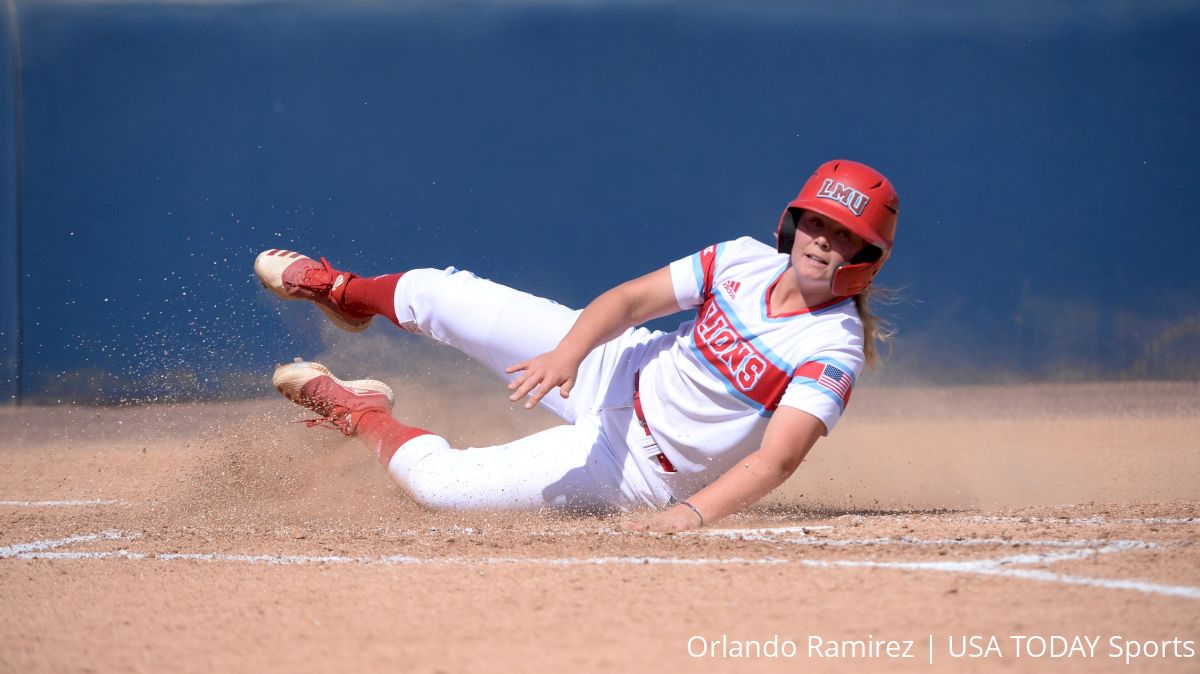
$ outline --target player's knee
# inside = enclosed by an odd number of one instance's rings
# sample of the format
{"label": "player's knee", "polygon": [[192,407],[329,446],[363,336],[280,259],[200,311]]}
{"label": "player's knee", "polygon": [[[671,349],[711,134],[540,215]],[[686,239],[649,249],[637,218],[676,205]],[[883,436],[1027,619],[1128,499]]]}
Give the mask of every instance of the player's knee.
{"label": "player's knee", "polygon": [[465,510],[461,501],[464,493],[463,485],[455,483],[455,471],[448,461],[459,450],[452,449],[444,438],[434,435],[423,435],[409,441],[399,448],[389,464],[389,472],[411,498],[423,507],[436,510]]}
{"label": "player's knee", "polygon": [[418,474],[409,479],[404,485],[406,491],[411,498],[424,508],[441,511],[450,510],[465,510],[458,501],[458,497],[443,480],[434,479],[429,476]]}

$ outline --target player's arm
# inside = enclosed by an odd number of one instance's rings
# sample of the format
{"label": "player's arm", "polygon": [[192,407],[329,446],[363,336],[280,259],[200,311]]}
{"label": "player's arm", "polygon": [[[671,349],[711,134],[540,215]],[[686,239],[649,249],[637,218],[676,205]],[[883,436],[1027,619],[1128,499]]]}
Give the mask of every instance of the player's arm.
{"label": "player's arm", "polygon": [[786,481],[799,466],[816,441],[825,433],[825,425],[816,417],[793,407],[779,406],[769,422],[759,449],[730,469],[715,481],[688,499],[695,511],[682,504],[652,513],[640,521],[627,524],[628,528],[637,530],[676,531],[697,528],[703,523],[708,524],[751,505]]}
{"label": "player's arm", "polygon": [[524,407],[531,408],[554,387],[559,387],[561,395],[566,398],[573,386],[579,365],[594,348],[618,336],[629,328],[682,310],[676,300],[669,267],[664,267],[649,274],[626,282],[603,293],[586,307],[567,334],[555,349],[526,361],[515,364],[506,369],[507,373],[524,372],[509,385],[510,400],[515,401],[532,392]]}

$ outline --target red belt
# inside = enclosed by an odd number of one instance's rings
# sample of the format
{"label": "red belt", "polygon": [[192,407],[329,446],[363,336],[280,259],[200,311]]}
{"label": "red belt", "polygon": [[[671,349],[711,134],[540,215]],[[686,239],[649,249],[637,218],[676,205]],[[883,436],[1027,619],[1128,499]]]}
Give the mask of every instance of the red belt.
{"label": "red belt", "polygon": [[[644,414],[641,402],[639,389],[640,371],[635,372],[633,399],[633,404],[635,415],[640,425],[648,437],[653,437]],[[666,456],[661,451],[651,458],[657,460],[660,466],[665,472],[672,473],[678,472]]]}

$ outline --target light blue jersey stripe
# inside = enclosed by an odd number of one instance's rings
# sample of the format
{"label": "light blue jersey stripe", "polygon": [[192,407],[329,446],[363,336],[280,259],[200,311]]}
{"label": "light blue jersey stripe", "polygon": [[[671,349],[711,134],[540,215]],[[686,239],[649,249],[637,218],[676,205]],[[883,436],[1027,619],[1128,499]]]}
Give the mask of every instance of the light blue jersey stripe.
{"label": "light blue jersey stripe", "polygon": [[749,343],[760,353],[765,357],[777,368],[787,373],[792,373],[796,366],[774,352],[766,345],[761,337],[750,330],[740,319],[732,307],[723,296],[714,293],[717,304],[729,319],[732,325],[742,338]]}

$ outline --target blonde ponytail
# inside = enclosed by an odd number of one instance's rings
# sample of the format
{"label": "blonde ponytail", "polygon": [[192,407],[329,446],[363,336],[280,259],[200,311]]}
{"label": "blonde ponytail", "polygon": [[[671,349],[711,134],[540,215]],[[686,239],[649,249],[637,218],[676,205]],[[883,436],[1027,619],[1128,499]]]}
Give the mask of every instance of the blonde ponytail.
{"label": "blonde ponytail", "polygon": [[865,361],[868,368],[874,368],[879,359],[879,350],[876,341],[890,348],[892,339],[896,332],[896,328],[891,322],[876,315],[872,311],[870,304],[872,297],[879,301],[886,303],[891,299],[891,291],[869,287],[854,297],[854,301],[863,326],[864,340],[864,351]]}

